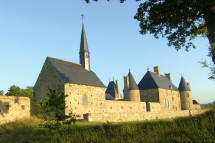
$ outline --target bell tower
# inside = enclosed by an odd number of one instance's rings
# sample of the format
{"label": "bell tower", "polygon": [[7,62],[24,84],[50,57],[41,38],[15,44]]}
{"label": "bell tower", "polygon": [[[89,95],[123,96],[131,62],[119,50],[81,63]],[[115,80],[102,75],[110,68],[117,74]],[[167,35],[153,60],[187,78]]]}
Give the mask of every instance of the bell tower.
{"label": "bell tower", "polygon": [[84,24],[82,24],[82,30],[81,37],[80,50],[79,55],[80,53],[80,63],[85,69],[86,70],[90,71],[90,53],[89,53],[87,41],[85,31]]}

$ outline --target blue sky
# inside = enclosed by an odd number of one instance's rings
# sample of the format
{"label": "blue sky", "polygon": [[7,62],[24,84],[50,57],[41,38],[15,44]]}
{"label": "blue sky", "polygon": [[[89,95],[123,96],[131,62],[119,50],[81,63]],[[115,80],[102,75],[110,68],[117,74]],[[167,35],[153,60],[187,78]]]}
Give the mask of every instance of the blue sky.
{"label": "blue sky", "polygon": [[1,0],[0,5],[0,88],[6,92],[9,87],[14,84],[23,88],[34,85],[36,81],[46,57],[49,56],[79,63],[79,53],[81,30],[81,14],[85,14],[85,27],[89,48],[91,55],[91,68],[107,86],[109,80],[115,79],[119,79],[121,84],[121,90],[123,87],[123,76],[127,74],[129,67],[138,83],[147,71],[148,66],[152,71],[154,66],[159,65],[161,74],[171,72],[172,74],[173,83],[178,86],[182,74],[188,82],[190,82],[193,93],[193,98],[198,100],[201,103],[207,103],[215,100],[215,81],[208,80],[209,72],[207,69],[203,69],[198,61],[210,60],[207,56],[209,47],[208,40],[200,37],[194,41],[198,48],[189,50],[191,51],[187,53],[184,49],[177,52],[173,47],[167,47],[167,39],[156,39],[151,35],[139,35],[139,29],[138,22],[133,18],[140,2],[130,1],[120,4],[118,0],[113,0],[109,2],[102,0],[99,2],[92,2],[88,5],[82,0]]}

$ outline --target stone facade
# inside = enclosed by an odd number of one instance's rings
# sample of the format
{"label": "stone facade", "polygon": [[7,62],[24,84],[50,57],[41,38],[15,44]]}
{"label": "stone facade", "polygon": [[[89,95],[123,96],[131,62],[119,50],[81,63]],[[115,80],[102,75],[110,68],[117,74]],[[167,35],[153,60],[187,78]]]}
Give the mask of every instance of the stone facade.
{"label": "stone facade", "polygon": [[146,102],[159,102],[159,95],[158,97],[159,93],[158,89],[148,89],[146,90],[140,90],[140,95],[142,103],[143,101]]}
{"label": "stone facade", "polygon": [[19,119],[28,118],[30,117],[30,99],[27,97],[23,97],[5,96],[0,96],[0,124],[2,124],[8,122],[14,121]]}
{"label": "stone facade", "polygon": [[190,91],[180,91],[181,103],[181,109],[184,110],[188,110],[192,109],[193,102],[192,101],[192,92]]}
{"label": "stone facade", "polygon": [[47,94],[48,93],[48,89],[61,89],[63,91],[64,88],[63,83],[63,82],[59,77],[56,72],[56,71],[53,70],[51,63],[47,60],[46,60],[38,78],[35,85],[33,89],[34,89],[33,96],[31,99],[31,111],[33,114],[37,114],[39,110],[37,106],[37,104],[39,104]]}
{"label": "stone facade", "polygon": [[163,110],[176,111],[181,110],[181,104],[179,91],[164,89],[159,88],[158,90],[159,92],[159,100],[161,105],[161,109]]}
{"label": "stone facade", "polygon": [[129,101],[133,101],[140,102],[140,91],[138,90],[129,90],[127,91],[127,95],[125,99],[125,100]]}
{"label": "stone facade", "polygon": [[67,95],[66,100],[65,98],[66,106],[65,114],[69,115],[68,114],[71,112],[81,116],[82,119],[83,117],[83,115],[87,113],[99,113],[97,114],[103,113],[104,108],[105,96],[105,89],[106,88],[83,85],[74,84],[66,83],[64,87],[65,95]]}

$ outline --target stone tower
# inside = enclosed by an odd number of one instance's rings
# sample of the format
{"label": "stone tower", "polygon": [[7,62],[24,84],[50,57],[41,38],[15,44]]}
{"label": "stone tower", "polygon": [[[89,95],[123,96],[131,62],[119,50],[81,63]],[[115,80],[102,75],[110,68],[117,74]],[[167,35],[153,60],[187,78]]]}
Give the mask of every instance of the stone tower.
{"label": "stone tower", "polygon": [[135,80],[131,72],[130,73],[130,69],[127,77],[126,75],[124,78],[124,96],[125,100],[129,101],[133,101],[140,102],[140,92]]}
{"label": "stone tower", "polygon": [[179,89],[178,87],[180,93],[181,105],[181,109],[184,110],[188,110],[192,109],[192,103],[193,105],[192,100],[192,93],[190,88],[190,84],[186,82],[183,76],[182,75],[181,80],[179,85]]}
{"label": "stone tower", "polygon": [[85,31],[84,24],[82,24],[82,30],[81,37],[80,50],[79,55],[80,53],[80,63],[86,70],[90,71],[90,53],[89,53],[87,41]]}

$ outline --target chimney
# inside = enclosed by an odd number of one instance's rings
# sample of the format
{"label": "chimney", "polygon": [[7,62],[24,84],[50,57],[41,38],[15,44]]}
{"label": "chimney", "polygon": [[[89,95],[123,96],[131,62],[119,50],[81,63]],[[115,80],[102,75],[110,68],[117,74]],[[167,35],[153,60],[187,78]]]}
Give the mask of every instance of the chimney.
{"label": "chimney", "polygon": [[171,81],[172,79],[170,71],[168,74],[165,74],[167,78]]}
{"label": "chimney", "polygon": [[116,85],[118,97],[117,98],[121,99],[120,88],[120,84],[119,80],[116,80]]}
{"label": "chimney", "polygon": [[157,73],[158,77],[159,75],[160,77],[159,66],[155,66],[154,68],[154,72]]}
{"label": "chimney", "polygon": [[191,90],[190,83],[188,81],[187,85],[190,90]]}
{"label": "chimney", "polygon": [[124,89],[127,90],[129,86],[129,83],[128,76],[124,76]]}

